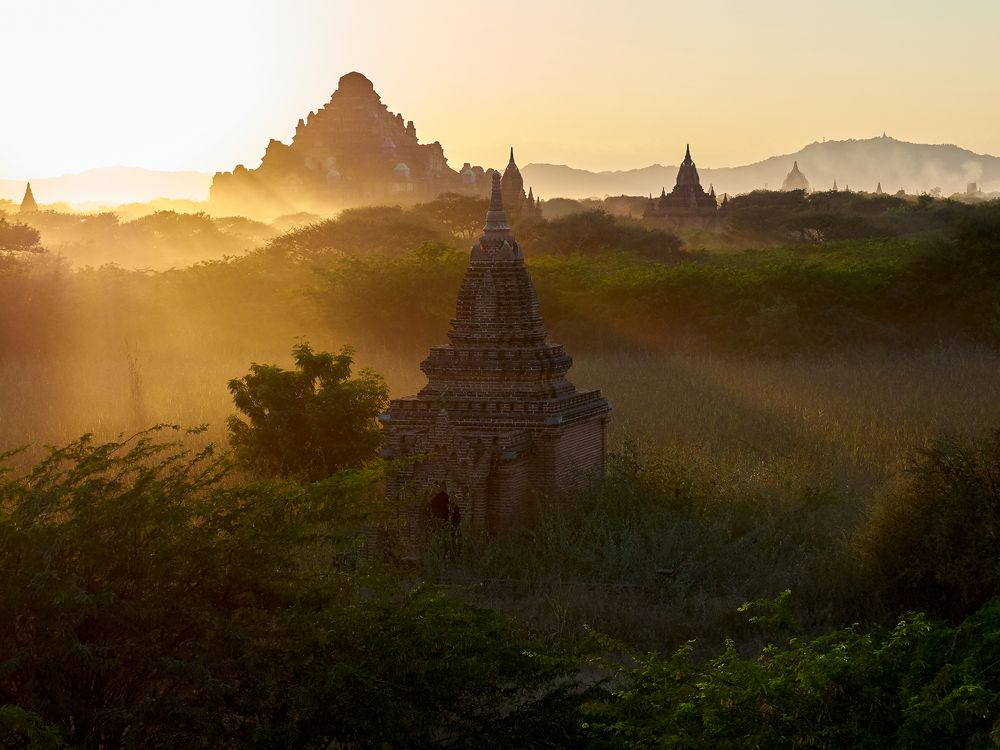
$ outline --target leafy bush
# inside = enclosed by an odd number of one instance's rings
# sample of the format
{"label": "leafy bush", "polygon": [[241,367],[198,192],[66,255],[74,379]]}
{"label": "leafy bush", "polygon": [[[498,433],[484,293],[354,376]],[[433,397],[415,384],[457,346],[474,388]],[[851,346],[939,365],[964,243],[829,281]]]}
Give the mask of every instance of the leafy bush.
{"label": "leafy bush", "polygon": [[400,255],[411,251],[426,242],[443,244],[452,238],[446,227],[429,220],[426,215],[413,213],[399,207],[379,206],[344,210],[336,219],[327,220],[288,232],[270,241],[267,246],[267,252],[278,257],[308,258],[334,251],[352,256],[379,255]]}
{"label": "leafy bush", "polygon": [[618,671],[620,681],[611,701],[595,701],[586,708],[587,724],[600,748],[856,748],[995,747],[1000,738],[1000,600],[994,600],[954,629],[930,622],[921,615],[909,615],[891,629],[865,633],[854,627],[814,639],[792,639],[785,647],[771,646],[754,658],[743,658],[732,643],[716,658],[704,661],[694,659],[690,644],[668,657],[631,654],[632,665]]}
{"label": "leafy bush", "polygon": [[33,227],[17,223],[10,223],[4,217],[0,215],[0,250],[13,250],[17,251],[32,250],[37,250],[40,243],[40,233]]}
{"label": "leafy bush", "polygon": [[526,222],[516,233],[528,256],[539,255],[568,255],[575,254],[590,255],[609,252],[631,252],[643,257],[659,260],[675,260],[681,256],[683,243],[676,235],[669,231],[657,228],[650,229],[638,223],[619,220],[600,209],[571,214],[557,219]]}
{"label": "leafy bush", "polygon": [[940,439],[918,454],[904,481],[878,499],[868,522],[859,533],[857,543],[861,560],[876,590],[893,609],[922,608],[943,616],[957,617],[968,613],[1000,593],[1000,430],[979,441]]}
{"label": "leafy bush", "polygon": [[370,475],[346,472],[313,485],[285,482],[236,485],[227,476],[227,460],[208,449],[193,455],[153,431],[102,445],[86,437],[51,453],[25,476],[0,478],[0,610],[6,618],[0,636],[0,741],[16,747],[54,747],[60,736],[69,746],[88,748],[149,747],[426,747],[442,741],[457,747],[509,746],[532,747],[577,732],[565,661],[540,656],[533,644],[519,640],[507,618],[464,605],[429,588],[401,589],[377,571],[348,573],[341,562],[352,550],[377,498]]}
{"label": "leafy bush", "polygon": [[342,469],[359,467],[375,457],[382,441],[382,434],[376,418],[388,406],[388,389],[383,379],[372,370],[362,370],[358,378],[352,379],[353,351],[346,346],[337,354],[313,351],[307,342],[294,345],[292,352],[296,370],[286,370],[276,365],[252,364],[250,373],[242,378],[230,380],[229,387],[235,406],[249,421],[231,415],[228,421],[231,441],[239,458],[247,465],[266,475],[281,476],[299,475],[314,480],[328,476]]}

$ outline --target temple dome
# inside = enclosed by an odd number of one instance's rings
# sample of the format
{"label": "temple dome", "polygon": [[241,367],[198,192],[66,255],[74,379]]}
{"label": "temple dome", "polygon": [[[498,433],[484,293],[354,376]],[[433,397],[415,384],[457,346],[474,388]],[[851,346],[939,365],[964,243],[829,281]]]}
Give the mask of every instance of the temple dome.
{"label": "temple dome", "polygon": [[700,186],[700,178],[697,171],[696,166],[692,159],[690,152],[690,146],[687,145],[685,157],[679,168],[676,185],[696,185]]}
{"label": "temple dome", "polygon": [[369,91],[374,92],[374,87],[372,82],[365,76],[355,71],[346,74],[339,79],[338,86],[338,90],[343,91],[355,91],[362,92]]}
{"label": "temple dome", "polygon": [[796,159],[793,163],[793,167],[784,180],[782,187],[782,191],[809,190],[809,183],[804,174],[800,171]]}
{"label": "temple dome", "polygon": [[513,148],[511,148],[509,162],[502,175],[502,185],[505,197],[518,191],[523,191],[523,178],[514,160]]}

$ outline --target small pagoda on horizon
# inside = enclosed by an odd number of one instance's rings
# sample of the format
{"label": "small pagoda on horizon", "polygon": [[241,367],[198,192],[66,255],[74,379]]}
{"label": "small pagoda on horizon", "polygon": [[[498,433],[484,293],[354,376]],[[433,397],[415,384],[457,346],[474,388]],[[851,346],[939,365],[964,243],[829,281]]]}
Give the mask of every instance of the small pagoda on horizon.
{"label": "small pagoda on horizon", "polygon": [[530,511],[535,500],[548,488],[577,489],[604,471],[609,403],[597,390],[579,392],[565,377],[573,361],[560,345],[549,343],[536,294],[519,245],[512,235],[504,208],[500,173],[493,172],[490,204],[482,234],[471,250],[469,265],[458,293],[456,314],[448,334],[451,344],[434,346],[421,366],[428,382],[417,395],[393,400],[381,418],[385,437],[384,457],[395,459],[416,458],[402,463],[387,481],[387,496],[404,498],[406,525],[403,547],[416,543],[430,519],[489,532],[500,530]]}
{"label": "small pagoda on horizon", "polygon": [[783,182],[781,190],[786,192],[798,190],[809,191],[809,183],[806,177],[800,170],[798,166],[797,160],[794,160],[792,168],[785,178]]}
{"label": "small pagoda on horizon", "polygon": [[38,206],[33,196],[32,190],[29,181],[26,186],[26,188],[19,210],[20,213],[32,213],[38,211]]}
{"label": "small pagoda on horizon", "polygon": [[718,205],[713,187],[707,194],[701,185],[696,166],[691,157],[689,143],[683,161],[679,168],[676,183],[669,195],[663,187],[660,198],[654,201],[651,196],[644,212],[644,218],[665,220],[676,226],[706,227],[712,224],[716,218]]}
{"label": "small pagoda on horizon", "polygon": [[509,162],[503,173],[501,180],[501,193],[505,211],[509,218],[516,220],[540,215],[540,199],[536,200],[530,188],[528,194],[525,195],[523,178],[515,162],[513,147],[511,147]]}

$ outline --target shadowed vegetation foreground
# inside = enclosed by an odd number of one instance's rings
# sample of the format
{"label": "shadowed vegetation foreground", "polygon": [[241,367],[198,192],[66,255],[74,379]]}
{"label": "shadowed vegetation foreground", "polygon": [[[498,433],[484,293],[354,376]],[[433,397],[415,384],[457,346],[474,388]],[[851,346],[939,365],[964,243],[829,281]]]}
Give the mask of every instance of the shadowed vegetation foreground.
{"label": "shadowed vegetation foreground", "polygon": [[[498,563],[507,574],[621,579],[634,573],[642,557],[663,555],[663,540],[678,564],[663,598],[690,602],[700,572],[720,572],[712,554],[736,551],[732,535],[751,534],[768,557],[756,565],[779,567],[792,578],[779,537],[805,558],[799,585],[836,565],[845,580],[821,597],[835,607],[825,613],[808,586],[800,603],[787,592],[743,606],[724,627],[742,643],[682,645],[669,656],[636,652],[612,639],[580,629],[575,612],[563,609],[564,633],[534,633],[505,617],[383,569],[350,565],[365,527],[393,519],[365,472],[347,471],[314,483],[227,480],[228,460],[208,450],[193,454],[152,432],[104,445],[87,438],[51,452],[33,469],[0,482],[0,606],[14,621],[0,636],[0,740],[14,747],[329,747],[486,747],[792,747],[989,746],[1000,727],[1000,615],[997,571],[981,576],[973,589],[962,585],[997,531],[1000,434],[972,443],[941,442],[917,458],[907,483],[882,498],[855,538],[809,543],[786,532],[809,527],[814,535],[829,532],[825,501],[759,521],[760,510],[715,504],[717,491],[669,466],[645,463],[632,453],[617,457],[607,482],[579,502],[544,508],[544,521],[524,538],[499,539],[474,558],[482,573]],[[730,581],[699,581],[705,595],[729,586],[746,592],[770,586],[752,566]],[[928,583],[953,594],[929,604],[952,625],[921,615],[885,616],[925,600]],[[808,635],[843,621],[848,614],[865,621],[822,636]],[[679,527],[673,535],[655,538],[649,529]],[[895,536],[899,516],[907,519],[904,534]],[[947,516],[938,512],[945,501],[956,506]],[[515,549],[523,560],[503,562]]]}

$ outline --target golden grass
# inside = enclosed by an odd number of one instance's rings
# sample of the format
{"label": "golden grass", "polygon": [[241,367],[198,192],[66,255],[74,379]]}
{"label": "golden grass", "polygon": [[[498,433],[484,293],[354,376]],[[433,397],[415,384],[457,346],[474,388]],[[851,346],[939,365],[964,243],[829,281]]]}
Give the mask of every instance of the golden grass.
{"label": "golden grass", "polygon": [[[658,353],[591,354],[578,356],[570,376],[579,387],[599,387],[612,402],[611,445],[633,438],[645,447],[708,462],[735,475],[766,483],[808,478],[810,484],[833,485],[864,492],[897,474],[911,450],[936,434],[978,432],[1000,424],[1000,354],[988,349],[956,347],[902,353],[870,352],[798,359],[738,359]],[[233,412],[226,382],[245,373],[251,361],[290,364],[289,348],[275,345],[252,348],[235,344],[223,351],[188,354],[123,345],[106,351],[52,361],[23,358],[0,362],[0,446],[62,444],[88,431],[106,439],[159,422],[209,426],[207,438],[225,444],[225,417]],[[424,382],[418,358],[382,349],[358,352],[358,365],[373,367],[385,375],[394,396],[415,392]],[[314,342],[318,346],[336,347],[337,342]]]}

